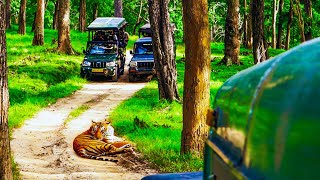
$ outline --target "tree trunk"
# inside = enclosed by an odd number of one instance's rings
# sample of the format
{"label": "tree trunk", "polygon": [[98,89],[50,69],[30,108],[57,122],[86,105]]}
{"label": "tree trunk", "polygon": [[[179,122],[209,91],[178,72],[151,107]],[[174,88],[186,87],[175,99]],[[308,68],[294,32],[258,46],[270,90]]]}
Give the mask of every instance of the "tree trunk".
{"label": "tree trunk", "polygon": [[247,16],[247,24],[246,33],[245,46],[247,49],[251,49],[252,47],[252,40],[253,42],[252,35],[252,19],[251,10],[252,12],[251,8],[252,0],[250,0],[248,10],[248,12],[246,12]]}
{"label": "tree trunk", "polygon": [[53,24],[52,28],[56,30],[57,28],[58,30],[58,22],[59,8],[59,1],[57,0],[56,1],[54,4],[55,4],[55,9],[53,17]]}
{"label": "tree trunk", "polygon": [[21,0],[20,4],[19,19],[19,25],[18,34],[25,35],[26,31],[26,0]]}
{"label": "tree trunk", "polygon": [[239,26],[239,0],[229,0],[227,1],[228,5],[227,16],[225,26],[225,38],[224,42],[225,46],[224,53],[224,58],[222,59],[222,63],[226,65],[230,65],[235,64],[239,65],[240,64],[239,57],[240,47]]}
{"label": "tree trunk", "polygon": [[6,0],[6,10],[5,15],[6,19],[5,17],[6,21],[6,28],[10,28],[11,26],[11,0]]}
{"label": "tree trunk", "polygon": [[273,9],[272,24],[272,48],[276,48],[276,24],[277,16],[279,9],[279,0],[273,0]]}
{"label": "tree trunk", "polygon": [[86,0],[80,0],[80,6],[79,21],[79,31],[84,32],[85,32],[86,28]]}
{"label": "tree trunk", "polygon": [[210,96],[210,35],[209,31],[208,8],[207,0],[200,0],[196,1],[192,0],[182,0],[183,10],[183,20],[185,37],[187,37],[185,43],[185,53],[186,57],[184,85],[183,108],[183,127],[181,141],[181,154],[194,153],[201,155],[203,151],[205,140],[207,136],[208,130],[206,123],[206,115],[209,108]]}
{"label": "tree trunk", "polygon": [[312,38],[312,23],[313,19],[312,14],[312,1],[310,0],[304,0],[304,8],[307,18],[305,22],[305,40],[311,40]]}
{"label": "tree trunk", "polygon": [[[305,42],[304,27],[304,21],[303,19],[301,10],[300,5],[300,0],[295,0],[293,4],[292,2],[293,6],[293,10],[295,15],[297,16],[298,20],[298,26],[300,34],[300,40],[301,44],[303,42]],[[291,1],[293,0],[289,0]],[[295,2],[295,6],[294,4]]]}
{"label": "tree trunk", "polygon": [[70,0],[58,0],[59,2],[59,9],[58,28],[58,43],[57,52],[63,53],[66,54],[74,54],[73,48],[71,47],[70,32]]}
{"label": "tree trunk", "polygon": [[283,13],[284,0],[280,0],[279,5],[279,17],[278,28],[277,43],[277,47],[276,45],[277,49],[283,48],[282,47],[282,25],[284,24],[284,20]]}
{"label": "tree trunk", "polygon": [[98,3],[94,3],[93,12],[93,20],[95,20],[98,16]]}
{"label": "tree trunk", "polygon": [[133,35],[137,34],[136,33],[136,29],[137,27],[141,22],[141,15],[143,3],[143,0],[140,0],[140,5],[139,12],[136,23],[135,24],[133,30]]}
{"label": "tree trunk", "polygon": [[44,4],[44,0],[37,0],[37,8],[35,22],[34,36],[32,45],[44,45]]}
{"label": "tree trunk", "polygon": [[0,0],[0,179],[9,180],[13,179],[11,167],[11,160],[10,143],[9,136],[8,121],[9,99],[8,85],[7,70],[8,72],[7,63],[6,42],[6,38],[5,31],[6,27],[5,18],[6,20],[5,11],[5,7],[4,0]]}
{"label": "tree trunk", "polygon": [[252,23],[253,39],[253,48],[254,64],[257,64],[264,61],[268,59],[268,53],[267,44],[264,35],[264,1],[262,0],[252,0]]}
{"label": "tree trunk", "polygon": [[152,37],[154,55],[155,63],[155,67],[158,80],[159,98],[161,99],[165,99],[169,101],[180,100],[177,87],[177,76],[175,56],[174,49],[173,35],[174,31],[170,23],[169,15],[168,10],[168,4],[169,0],[160,0],[162,1],[154,0],[149,0],[149,16],[151,28],[153,32]]}
{"label": "tree trunk", "polygon": [[294,2],[290,1],[289,17],[288,18],[287,29],[286,40],[285,48],[287,51],[290,47],[290,38],[291,30],[291,26],[293,19],[293,3]]}
{"label": "tree trunk", "polygon": [[123,17],[123,11],[122,0],[114,0],[114,16],[117,17]]}

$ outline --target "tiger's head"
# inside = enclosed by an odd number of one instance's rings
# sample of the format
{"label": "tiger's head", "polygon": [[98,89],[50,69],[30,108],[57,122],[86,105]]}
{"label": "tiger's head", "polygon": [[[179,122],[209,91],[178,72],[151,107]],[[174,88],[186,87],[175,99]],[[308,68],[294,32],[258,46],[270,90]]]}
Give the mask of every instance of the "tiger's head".
{"label": "tiger's head", "polygon": [[88,131],[91,135],[95,136],[96,132],[97,134],[99,127],[100,129],[101,123],[102,122],[96,122],[92,121],[92,123]]}
{"label": "tiger's head", "polygon": [[96,133],[95,136],[96,138],[101,140],[108,137],[109,136],[114,136],[114,129],[111,125],[110,121],[102,121],[104,122],[100,122],[99,129]]}

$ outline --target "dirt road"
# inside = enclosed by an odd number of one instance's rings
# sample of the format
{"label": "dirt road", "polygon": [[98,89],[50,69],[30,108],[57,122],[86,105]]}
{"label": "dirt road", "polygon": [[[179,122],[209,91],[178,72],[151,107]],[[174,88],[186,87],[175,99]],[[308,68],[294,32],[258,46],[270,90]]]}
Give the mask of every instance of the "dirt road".
{"label": "dirt road", "polygon": [[[139,179],[146,175],[155,173],[153,169],[148,169],[146,163],[136,159],[137,155],[131,154],[119,156],[119,163],[86,159],[78,157],[73,150],[72,145],[73,140],[76,136],[89,128],[92,120],[101,121],[107,117],[112,109],[116,107],[119,103],[133,95],[137,91],[145,86],[145,83],[129,83],[126,74],[120,78],[118,82],[91,82],[87,84],[80,90],[68,97],[59,100],[54,104],[44,109],[29,120],[27,120],[24,126],[18,129],[14,130],[11,145],[15,160],[18,164],[23,179],[114,179],[118,180]],[[89,105],[91,107],[78,117],[67,124],[64,123],[70,112],[83,104]]]}

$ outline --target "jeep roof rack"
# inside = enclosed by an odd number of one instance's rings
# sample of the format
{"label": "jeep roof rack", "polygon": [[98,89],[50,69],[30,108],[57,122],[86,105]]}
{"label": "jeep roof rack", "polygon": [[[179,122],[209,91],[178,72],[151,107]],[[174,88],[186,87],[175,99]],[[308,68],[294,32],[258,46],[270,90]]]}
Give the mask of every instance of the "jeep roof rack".
{"label": "jeep roof rack", "polygon": [[88,31],[97,30],[118,30],[127,24],[126,20],[124,18],[114,17],[99,17],[95,19],[87,28]]}

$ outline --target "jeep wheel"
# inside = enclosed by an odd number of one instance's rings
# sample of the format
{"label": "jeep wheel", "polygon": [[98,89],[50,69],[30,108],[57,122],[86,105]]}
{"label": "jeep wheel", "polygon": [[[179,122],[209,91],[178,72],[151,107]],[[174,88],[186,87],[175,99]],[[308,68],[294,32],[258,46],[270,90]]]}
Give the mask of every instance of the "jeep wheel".
{"label": "jeep wheel", "polygon": [[118,80],[118,67],[115,67],[115,71],[114,69],[115,72],[113,77],[112,75],[112,80],[113,82],[117,82]]}
{"label": "jeep wheel", "polygon": [[129,82],[134,82],[135,80],[135,76],[131,74],[129,74]]}

